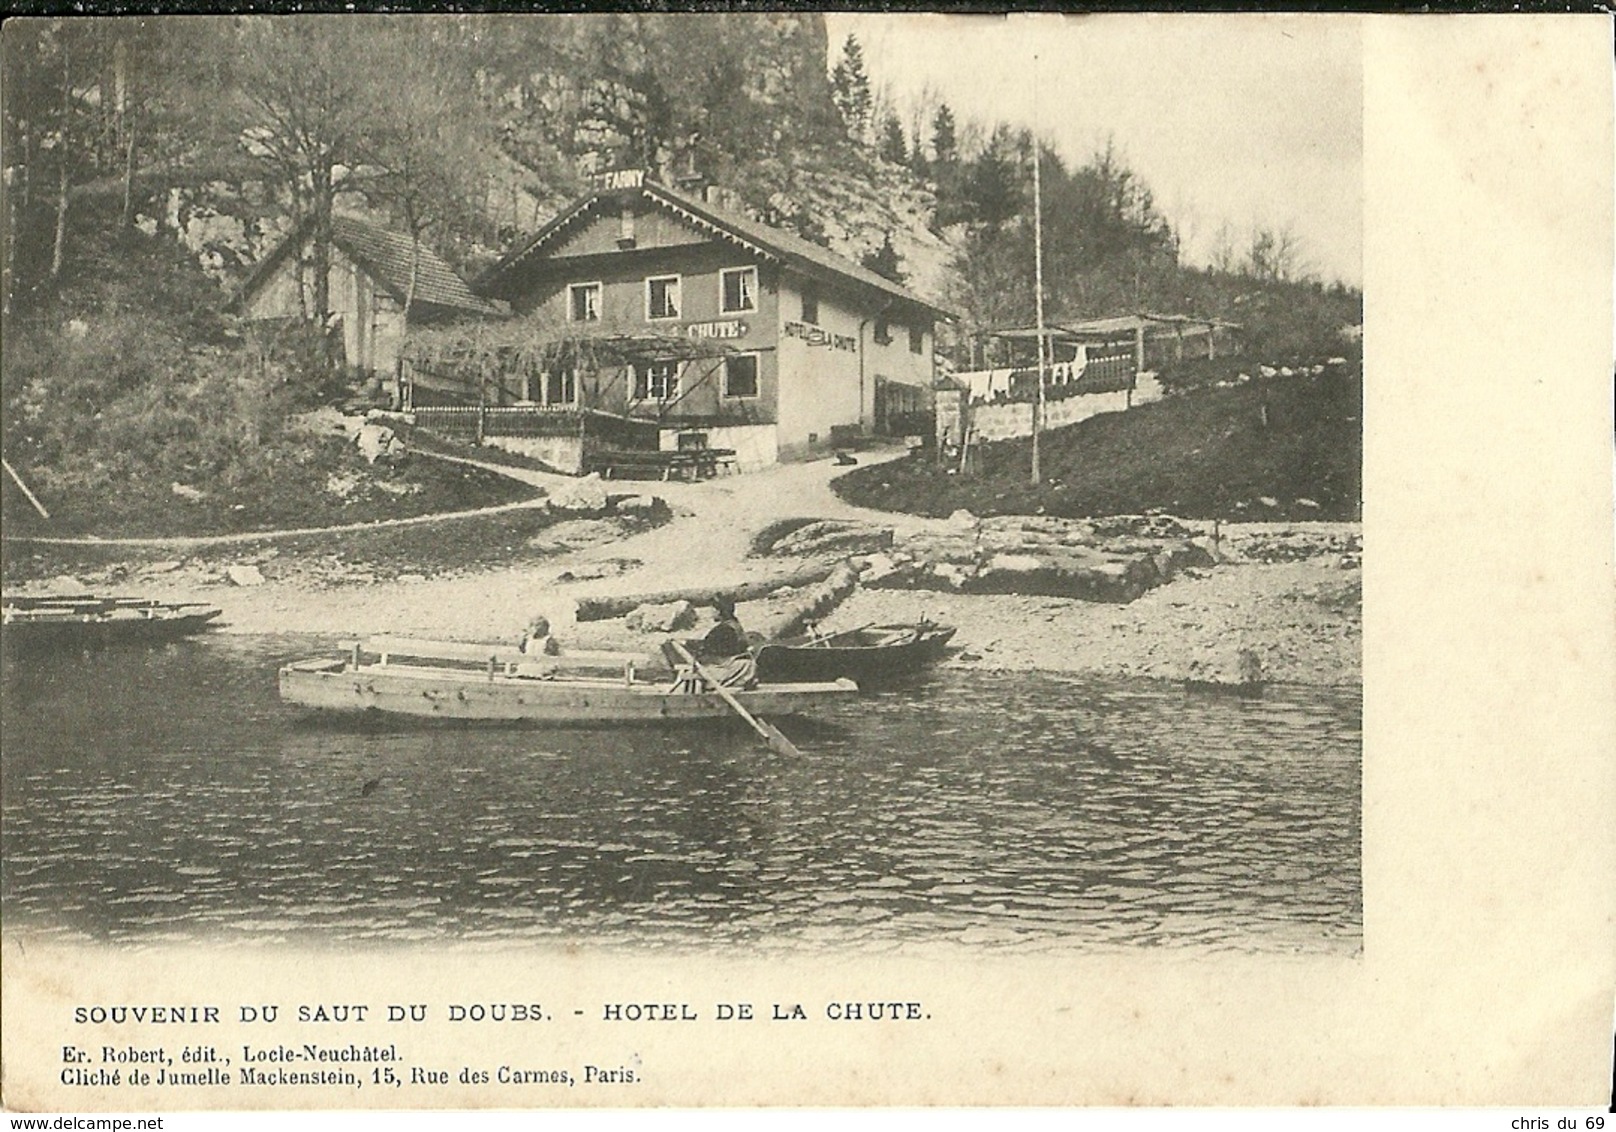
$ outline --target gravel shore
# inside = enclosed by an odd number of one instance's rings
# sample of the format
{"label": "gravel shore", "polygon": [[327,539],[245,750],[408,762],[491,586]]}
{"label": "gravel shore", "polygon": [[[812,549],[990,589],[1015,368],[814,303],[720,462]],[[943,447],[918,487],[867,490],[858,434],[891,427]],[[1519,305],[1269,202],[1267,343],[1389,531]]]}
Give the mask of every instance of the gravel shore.
{"label": "gravel shore", "polygon": [[[575,624],[569,612],[578,597],[729,584],[788,574],[800,562],[747,557],[749,538],[773,520],[790,515],[857,518],[896,526],[901,534],[943,529],[942,521],[864,511],[837,499],[826,485],[841,470],[822,460],[703,484],[657,484],[654,490],[672,505],[675,517],[666,526],[624,538],[594,542],[581,536],[540,565],[436,574],[426,562],[418,574],[360,584],[326,585],[294,570],[250,588],[228,585],[215,562],[156,574],[134,561],[126,570],[80,579],[97,591],[211,603],[224,608],[225,633],[404,633],[464,640],[516,640],[533,613],[545,613],[562,641],[584,647],[655,647],[654,638],[631,635],[620,622]],[[1056,598],[861,589],[823,622],[827,630],[929,617],[958,627],[951,666],[1200,680],[1232,671],[1241,649],[1257,653],[1268,680],[1320,685],[1361,684],[1361,589],[1357,564],[1323,548],[1329,539],[1360,530],[1356,524],[1248,524],[1222,527],[1228,562],[1179,576],[1127,605]],[[765,600],[740,606],[743,624],[762,625],[781,603]],[[1240,554],[1240,546],[1271,548],[1277,537],[1291,553]]]}
{"label": "gravel shore", "polygon": [[1361,684],[1361,622],[1359,573],[1316,560],[1298,563],[1222,565],[1200,577],[1181,577],[1128,604],[1103,604],[1054,598],[859,590],[824,623],[827,631],[926,617],[956,626],[959,652],[947,662],[953,666],[1009,670],[1038,670],[1169,679],[1200,679],[1233,671],[1243,648],[1256,652],[1270,681],[1318,685]]}

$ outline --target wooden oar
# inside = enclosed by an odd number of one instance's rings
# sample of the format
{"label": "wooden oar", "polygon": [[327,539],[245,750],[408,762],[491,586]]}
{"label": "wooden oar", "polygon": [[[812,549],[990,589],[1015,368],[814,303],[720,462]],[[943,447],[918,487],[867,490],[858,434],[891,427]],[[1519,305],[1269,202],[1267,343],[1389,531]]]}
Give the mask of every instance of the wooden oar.
{"label": "wooden oar", "polygon": [[724,686],[703,667],[683,644],[670,638],[669,642],[673,650],[692,667],[696,674],[719,694],[733,711],[751,727],[776,752],[794,757],[801,757],[801,752],[791,741],[772,724],[751,714],[740,702],[730,690]]}
{"label": "wooden oar", "polygon": [[0,465],[22,491],[30,503],[42,518],[49,520],[50,516],[48,511],[10,464],[0,457]]}
{"label": "wooden oar", "polygon": [[811,635],[813,639],[811,643],[812,647],[831,647],[831,640],[836,637],[848,637],[874,627],[875,622],[870,622],[853,629],[831,634],[821,633],[818,623],[813,623],[809,626]]}

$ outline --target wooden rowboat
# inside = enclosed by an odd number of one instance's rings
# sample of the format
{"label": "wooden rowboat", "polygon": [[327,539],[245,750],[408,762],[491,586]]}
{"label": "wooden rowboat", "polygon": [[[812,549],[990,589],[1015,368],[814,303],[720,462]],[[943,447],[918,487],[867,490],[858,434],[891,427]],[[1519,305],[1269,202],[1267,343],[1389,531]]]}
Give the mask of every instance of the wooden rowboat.
{"label": "wooden rowboat", "polygon": [[[668,680],[665,666],[639,654],[597,653],[537,657],[502,645],[473,645],[388,638],[353,645],[346,656],[317,658],[293,662],[279,669],[279,689],[283,701],[303,707],[349,713],[378,713],[428,719],[564,726],[651,724],[735,718],[734,707],[718,692],[677,690]],[[730,689],[732,697],[754,715],[790,715],[848,697],[859,690],[850,679]],[[641,663],[657,674],[653,680],[641,679]]]}
{"label": "wooden rowboat", "polygon": [[760,645],[755,652],[759,680],[764,683],[850,678],[862,686],[875,685],[910,675],[939,658],[955,632],[955,628],[923,621],[915,624],[870,626],[830,635],[811,634]]}
{"label": "wooden rowboat", "polygon": [[165,603],[149,599],[77,596],[73,597],[5,597],[0,618],[1,632],[8,647],[52,648],[63,647],[85,648],[124,643],[145,643],[170,640],[202,631],[222,613],[219,608],[199,603]]}

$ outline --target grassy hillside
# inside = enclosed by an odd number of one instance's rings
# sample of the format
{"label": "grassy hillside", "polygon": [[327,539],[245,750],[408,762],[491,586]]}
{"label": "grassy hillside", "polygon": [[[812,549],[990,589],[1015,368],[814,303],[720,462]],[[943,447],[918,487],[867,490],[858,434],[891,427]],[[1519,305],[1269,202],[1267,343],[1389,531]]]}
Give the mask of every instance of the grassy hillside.
{"label": "grassy hillside", "polygon": [[858,470],[834,482],[837,493],[855,505],[943,517],[962,507],[978,515],[1045,513],[1073,518],[1161,510],[1187,519],[1359,519],[1362,448],[1360,371],[1303,377],[1261,379],[1229,388],[1204,390],[1088,420],[1041,436],[1042,486],[1030,485],[1030,440],[1022,439],[981,446],[964,475],[940,466],[931,453]]}

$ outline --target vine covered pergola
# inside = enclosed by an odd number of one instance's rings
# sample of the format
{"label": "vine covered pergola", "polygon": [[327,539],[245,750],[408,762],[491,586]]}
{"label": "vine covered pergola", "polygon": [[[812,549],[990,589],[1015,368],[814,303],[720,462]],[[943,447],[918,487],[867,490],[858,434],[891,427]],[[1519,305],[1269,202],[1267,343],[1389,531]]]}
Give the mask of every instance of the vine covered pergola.
{"label": "vine covered pergola", "polygon": [[[401,375],[405,408],[426,403],[495,406],[528,404],[543,408],[601,409],[617,393],[632,412],[643,404],[654,405],[659,419],[695,389],[714,378],[734,348],[711,339],[657,333],[604,331],[594,334],[545,333],[529,325],[477,323],[423,329],[413,335],[403,352]],[[635,367],[669,363],[697,363],[697,371],[681,382],[678,395],[661,401],[633,396]]]}

